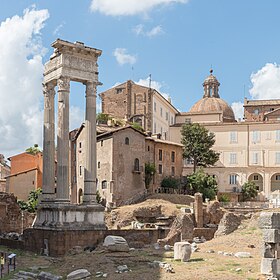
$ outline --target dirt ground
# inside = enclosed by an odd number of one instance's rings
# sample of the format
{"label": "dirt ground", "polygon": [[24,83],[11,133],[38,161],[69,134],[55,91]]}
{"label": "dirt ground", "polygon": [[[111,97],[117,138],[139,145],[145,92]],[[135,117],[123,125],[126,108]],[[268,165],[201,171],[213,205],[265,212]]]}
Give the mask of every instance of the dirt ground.
{"label": "dirt ground", "polygon": [[[222,236],[202,244],[198,244],[199,251],[193,253],[189,262],[183,263],[173,260],[173,252],[162,249],[156,250],[151,246],[140,249],[136,249],[127,253],[106,252],[102,246],[97,248],[91,252],[84,252],[74,255],[68,255],[62,258],[54,258],[39,256],[26,252],[17,251],[18,256],[17,260],[18,264],[17,269],[29,269],[33,266],[42,267],[43,271],[48,271],[60,275],[65,276],[72,271],[81,268],[87,268],[92,274],[91,279],[96,279],[95,275],[98,270],[108,274],[106,279],[111,280],[133,279],[150,280],[154,280],[159,279],[166,280],[170,279],[174,280],[189,279],[209,280],[214,279],[241,280],[266,279],[260,273],[260,249],[262,237],[260,231],[257,226],[257,220],[258,216],[254,215],[252,219],[244,221],[238,230],[226,236]],[[155,260],[167,262],[174,268],[175,273],[166,273],[163,269],[157,268],[152,268],[147,264]],[[233,256],[225,256],[218,253],[220,251],[230,253],[243,252],[247,252],[251,253],[252,258],[237,258]],[[120,274],[116,273],[116,267],[119,265],[127,265],[131,271]],[[0,250],[13,251],[1,246]],[[206,252],[213,249],[214,253],[208,253]]]}

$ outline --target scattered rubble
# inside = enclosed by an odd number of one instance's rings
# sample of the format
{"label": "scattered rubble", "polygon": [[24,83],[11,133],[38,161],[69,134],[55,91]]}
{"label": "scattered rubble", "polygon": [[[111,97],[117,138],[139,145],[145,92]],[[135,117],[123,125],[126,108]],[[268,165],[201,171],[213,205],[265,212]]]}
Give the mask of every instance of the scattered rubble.
{"label": "scattered rubble", "polygon": [[119,236],[115,236],[109,235],[104,240],[103,246],[107,248],[109,251],[118,252],[129,252],[129,247],[127,242],[123,237]]}

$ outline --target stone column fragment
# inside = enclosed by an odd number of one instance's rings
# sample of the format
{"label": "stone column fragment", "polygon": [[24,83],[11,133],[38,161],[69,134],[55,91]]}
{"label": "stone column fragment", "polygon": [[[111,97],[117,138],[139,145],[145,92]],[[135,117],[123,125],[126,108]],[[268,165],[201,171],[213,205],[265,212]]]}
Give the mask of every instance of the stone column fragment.
{"label": "stone column fragment", "polygon": [[69,202],[69,103],[70,83],[70,79],[66,77],[60,77],[57,82],[58,86],[58,116],[57,139],[57,198],[58,202]]}
{"label": "stone column fragment", "polygon": [[84,195],[83,202],[86,204],[96,203],[96,143],[96,84],[90,81],[86,82],[86,108],[85,117],[86,149],[85,155],[84,178]]}
{"label": "stone column fragment", "polygon": [[55,197],[55,122],[54,109],[54,105],[55,89],[54,91],[55,84],[48,83],[43,85],[44,99],[44,114],[43,143],[43,184],[42,191],[43,195],[42,200],[45,201],[53,200]]}
{"label": "stone column fragment", "polygon": [[201,193],[195,193],[194,198],[195,198],[194,205],[194,210],[196,225],[197,228],[202,228],[203,226],[203,198]]}

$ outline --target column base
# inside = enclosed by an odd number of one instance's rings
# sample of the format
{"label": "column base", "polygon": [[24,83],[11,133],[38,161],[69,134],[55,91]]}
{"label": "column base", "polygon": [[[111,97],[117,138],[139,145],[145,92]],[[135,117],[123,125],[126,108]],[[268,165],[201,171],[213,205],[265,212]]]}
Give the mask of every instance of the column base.
{"label": "column base", "polygon": [[58,229],[65,230],[69,229],[74,230],[81,230],[85,229],[98,230],[103,230],[107,229],[104,220],[104,207],[98,204],[94,205],[74,205],[59,201],[56,201],[52,203],[44,203],[39,205],[36,218],[33,224],[33,228],[40,229]]}

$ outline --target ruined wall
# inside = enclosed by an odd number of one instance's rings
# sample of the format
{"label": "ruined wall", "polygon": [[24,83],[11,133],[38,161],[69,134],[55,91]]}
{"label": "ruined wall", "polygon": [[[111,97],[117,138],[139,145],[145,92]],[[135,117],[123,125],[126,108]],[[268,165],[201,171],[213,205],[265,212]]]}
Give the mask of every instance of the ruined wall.
{"label": "ruined wall", "polygon": [[42,253],[43,249],[45,248],[44,243],[44,239],[48,245],[49,256],[63,256],[71,249],[75,246],[79,246],[84,247],[89,246],[93,246],[103,242],[104,238],[109,235],[115,235],[124,237],[127,241],[130,247],[144,246],[144,244],[151,244],[156,242],[159,236],[158,230],[108,230],[104,231],[100,230],[56,230],[28,229],[24,231],[24,242],[25,250],[33,251],[37,253]]}
{"label": "ruined wall", "polygon": [[[0,193],[0,234],[2,233],[9,232],[13,232],[22,233],[22,229],[28,228],[32,225],[35,215],[27,212],[25,211],[21,211],[16,198],[13,194],[4,193]],[[23,212],[23,217],[22,215]]]}

